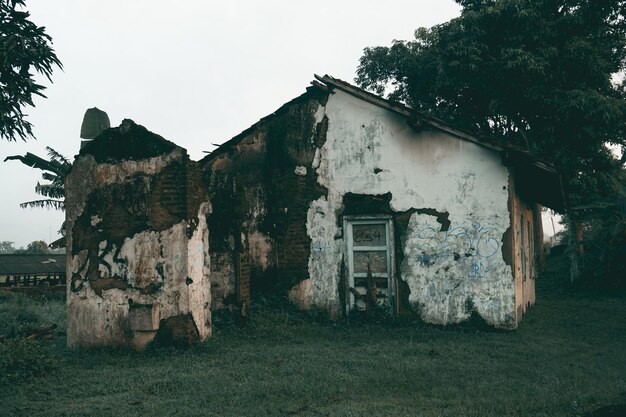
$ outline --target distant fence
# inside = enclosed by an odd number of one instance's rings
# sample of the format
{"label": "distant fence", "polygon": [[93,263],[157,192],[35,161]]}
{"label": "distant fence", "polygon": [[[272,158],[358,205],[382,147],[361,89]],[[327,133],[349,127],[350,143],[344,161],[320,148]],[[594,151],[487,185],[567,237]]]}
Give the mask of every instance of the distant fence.
{"label": "distant fence", "polygon": [[13,293],[17,293],[36,296],[46,294],[60,294],[65,295],[66,287],[62,285],[58,285],[54,286],[39,286],[17,287],[12,287],[0,286],[0,292]]}
{"label": "distant fence", "polygon": [[66,283],[66,278],[64,274],[48,274],[46,275],[25,274],[21,275],[14,275],[0,276],[0,287],[9,288],[55,287],[65,287]]}

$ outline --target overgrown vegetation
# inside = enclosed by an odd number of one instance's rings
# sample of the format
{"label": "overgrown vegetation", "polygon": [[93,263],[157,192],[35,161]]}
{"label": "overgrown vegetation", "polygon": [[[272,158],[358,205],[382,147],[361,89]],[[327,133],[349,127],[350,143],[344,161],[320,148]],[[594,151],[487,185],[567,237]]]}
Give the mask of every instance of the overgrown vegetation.
{"label": "overgrown vegetation", "polygon": [[49,182],[43,183],[37,182],[34,192],[46,198],[22,203],[21,202],[20,207],[25,208],[52,208],[58,210],[64,210],[64,185],[66,173],[67,175],[71,167],[71,162],[62,155],[50,147],[46,147],[46,151],[48,155],[49,159],[45,159],[27,152],[24,156],[16,155],[6,157],[4,161],[13,160],[20,160],[24,165],[42,170],[42,179]]}
{"label": "overgrown vegetation", "polygon": [[[57,366],[39,377],[19,378],[0,392],[0,416],[108,416],[112,415],[257,416],[481,416],[584,416],[599,408],[626,404],[626,322],[626,297],[622,294],[606,294],[574,288],[564,289],[562,284],[568,281],[567,257],[558,257],[549,262],[549,274],[538,281],[538,302],[525,317],[520,329],[512,332],[483,331],[478,326],[440,327],[404,321],[335,323],[278,303],[254,303],[250,321],[243,327],[231,324],[217,328],[211,340],[187,350],[153,348],[141,354],[122,349],[65,350],[63,335],[41,347]],[[61,301],[32,300],[17,296],[3,297],[0,301],[0,323],[4,323],[19,312],[24,320],[54,321],[64,311]]]}
{"label": "overgrown vegetation", "polygon": [[527,149],[531,154],[556,166],[562,174],[566,190],[569,221],[584,225],[585,236],[576,238],[595,245],[593,255],[586,258],[587,271],[600,280],[613,282],[626,275],[626,267],[613,261],[622,257],[619,247],[626,243],[626,218],[623,201],[626,195],[626,129],[626,2],[622,0],[454,0],[463,7],[459,17],[430,28],[418,28],[412,41],[394,41],[390,47],[378,46],[366,48],[359,64],[357,84],[380,94],[387,93],[390,99],[404,102],[416,109],[438,117],[479,137],[506,143]]}
{"label": "overgrown vegetation", "polygon": [[[591,204],[578,207],[567,217],[570,221],[563,233],[567,242],[577,242],[568,249],[576,258],[581,277],[594,284],[603,287],[626,288],[626,180],[623,180],[625,184],[620,194],[615,195],[613,199],[606,201],[598,201]],[[576,233],[579,227],[580,234]]]}
{"label": "overgrown vegetation", "polygon": [[52,73],[55,67],[63,68],[52,47],[52,39],[45,31],[45,27],[40,27],[31,21],[29,12],[25,10],[25,0],[0,0],[0,137],[9,141],[14,141],[18,138],[24,140],[33,136],[32,125],[27,119],[23,112],[25,107],[34,105],[33,100],[34,96],[46,97],[43,93],[45,87],[35,82],[33,71],[45,76],[50,82]]}
{"label": "overgrown vegetation", "polygon": [[[0,383],[12,385],[36,376],[42,376],[56,368],[55,361],[49,342],[46,346],[40,342],[40,337],[45,335],[52,339],[56,335],[64,335],[66,319],[64,297],[59,294],[53,294],[31,297],[1,291],[0,296]],[[61,339],[54,342],[61,344]]]}

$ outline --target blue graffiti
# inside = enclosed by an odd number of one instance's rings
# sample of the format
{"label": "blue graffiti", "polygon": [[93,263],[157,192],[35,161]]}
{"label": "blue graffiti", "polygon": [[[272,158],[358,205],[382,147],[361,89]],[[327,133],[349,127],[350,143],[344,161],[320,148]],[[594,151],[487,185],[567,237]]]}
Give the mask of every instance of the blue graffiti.
{"label": "blue graffiti", "polygon": [[469,277],[474,278],[481,278],[485,276],[487,272],[487,270],[483,263],[479,261],[480,262],[472,262],[470,266],[469,273]]}
{"label": "blue graffiti", "polygon": [[332,246],[328,245],[323,245],[319,242],[317,242],[311,245],[311,251],[314,252],[324,252],[332,249]]}
{"label": "blue graffiti", "polygon": [[427,226],[418,231],[417,238],[419,242],[420,252],[417,259],[423,266],[431,266],[443,260],[451,259],[458,261],[464,258],[471,258],[469,265],[468,276],[476,278],[486,276],[487,268],[482,261],[490,259],[497,254],[501,246],[497,231],[492,227],[484,225],[476,221],[468,222],[452,227],[447,231],[440,231],[438,227]]}
{"label": "blue graffiti", "polygon": [[427,254],[423,253],[422,253],[418,255],[418,261],[424,265],[429,266],[434,264],[435,262],[435,258]]}

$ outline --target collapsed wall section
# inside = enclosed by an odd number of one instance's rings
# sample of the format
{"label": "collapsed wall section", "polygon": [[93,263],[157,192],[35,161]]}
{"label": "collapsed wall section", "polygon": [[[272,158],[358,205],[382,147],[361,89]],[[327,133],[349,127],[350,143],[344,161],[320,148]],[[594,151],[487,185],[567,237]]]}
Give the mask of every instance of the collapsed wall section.
{"label": "collapsed wall section", "polygon": [[125,119],[120,127],[108,130],[82,149],[66,179],[66,225],[68,293],[68,344],[72,347],[80,346],[133,345],[141,349],[155,337],[166,343],[185,344],[208,337],[211,333],[210,295],[207,214],[211,210],[202,191],[200,170],[198,164],[189,160],[185,150]]}

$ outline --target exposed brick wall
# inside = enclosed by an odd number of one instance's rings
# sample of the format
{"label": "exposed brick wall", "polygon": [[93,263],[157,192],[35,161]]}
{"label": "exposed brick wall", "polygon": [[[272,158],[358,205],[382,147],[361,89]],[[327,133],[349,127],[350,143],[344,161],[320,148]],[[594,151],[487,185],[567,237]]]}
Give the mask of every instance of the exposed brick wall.
{"label": "exposed brick wall", "polygon": [[[308,261],[310,254],[310,239],[306,231],[307,214],[311,201],[320,197],[323,193],[323,189],[317,185],[317,180],[311,169],[307,169],[307,176],[297,176],[294,171],[274,172],[271,183],[272,187],[268,204],[268,214],[262,227],[273,238],[275,254],[276,271],[277,275],[273,286],[281,290],[287,290],[299,282],[308,278]],[[301,165],[310,168],[310,163]]]}
{"label": "exposed brick wall", "polygon": [[[158,175],[136,174],[129,182],[115,183],[97,188],[89,195],[84,211],[73,223],[72,232],[72,255],[87,251],[88,266],[71,279],[87,283],[99,294],[108,289],[117,288],[124,289],[128,287],[124,277],[112,276],[109,265],[103,260],[103,256],[116,248],[118,252],[126,238],[131,238],[138,233],[146,231],[164,231],[182,220],[196,219],[200,202],[204,195],[197,163],[189,161],[186,155],[168,164]],[[108,271],[105,279],[101,276],[104,271]],[[102,242],[106,242],[106,247],[102,249]],[[93,219],[102,219],[98,223]],[[155,286],[154,291],[160,289]]]}
{"label": "exposed brick wall", "polygon": [[[166,342],[176,344],[179,338],[186,343],[207,337],[211,334],[209,278],[205,272],[209,264],[206,254],[205,240],[208,231],[202,215],[207,212],[205,188],[201,183],[200,164],[190,161],[184,150],[126,119],[119,128],[108,131],[83,148],[66,179],[68,240],[68,270],[70,291],[68,297],[68,345],[76,346],[131,345],[140,349],[156,335],[156,327],[161,326],[157,339],[163,339],[163,332],[170,330]],[[158,309],[161,321],[154,320],[148,330],[134,321],[136,310],[131,306],[149,306],[153,312]]]}
{"label": "exposed brick wall", "polygon": [[[252,293],[265,290],[285,296],[292,286],[308,278],[308,264],[311,241],[306,231],[307,215],[310,202],[324,194],[326,190],[318,185],[316,175],[311,167],[317,147],[325,141],[327,121],[317,124],[315,114],[319,107],[327,98],[325,94],[315,89],[282,107],[270,118],[261,121],[201,162],[203,178],[213,210],[208,219],[210,234],[210,250],[213,256],[223,261],[227,257],[219,254],[232,253],[240,244],[243,251],[237,292],[240,303]],[[247,235],[260,234],[267,237],[271,247],[266,265],[251,255]],[[223,267],[224,271],[236,267],[234,257],[232,263]],[[306,174],[302,169],[296,174],[296,167],[306,167]]]}
{"label": "exposed brick wall", "polygon": [[166,228],[171,224],[179,219],[187,217],[187,198],[186,165],[184,161],[178,161],[166,167],[156,180],[152,197],[151,206],[151,223],[157,229]]}
{"label": "exposed brick wall", "polygon": [[185,175],[186,203],[187,217],[191,219],[197,216],[200,205],[207,200],[206,191],[202,184],[202,174],[200,165],[198,162],[190,161],[187,157],[186,162],[186,177]]}

